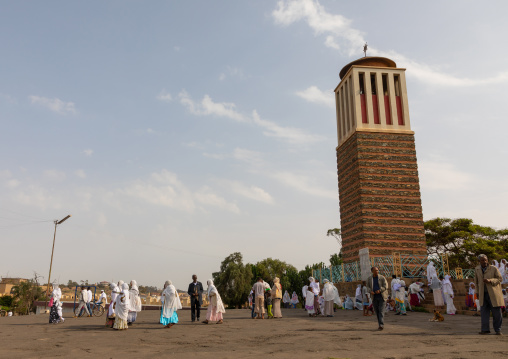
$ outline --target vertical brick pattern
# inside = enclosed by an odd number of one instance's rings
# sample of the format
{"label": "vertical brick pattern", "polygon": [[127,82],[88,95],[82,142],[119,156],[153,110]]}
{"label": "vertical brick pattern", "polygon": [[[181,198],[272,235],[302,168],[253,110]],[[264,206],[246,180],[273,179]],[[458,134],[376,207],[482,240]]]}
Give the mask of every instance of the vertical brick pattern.
{"label": "vertical brick pattern", "polygon": [[386,256],[396,252],[426,257],[426,248],[416,154],[413,134],[400,134],[381,132],[365,132],[357,131],[337,149],[337,163],[341,219],[342,249],[343,256],[346,262],[357,261],[359,249],[368,247],[370,256]]}

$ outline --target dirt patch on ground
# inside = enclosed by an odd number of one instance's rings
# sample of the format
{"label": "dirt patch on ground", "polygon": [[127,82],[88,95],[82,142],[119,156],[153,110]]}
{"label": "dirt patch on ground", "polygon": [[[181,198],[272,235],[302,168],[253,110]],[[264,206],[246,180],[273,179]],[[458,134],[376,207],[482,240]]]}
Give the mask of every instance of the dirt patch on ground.
{"label": "dirt patch on ground", "polygon": [[375,317],[363,317],[360,311],[338,311],[333,318],[309,318],[302,309],[283,309],[283,319],[251,320],[249,310],[228,310],[223,325],[194,323],[190,319],[190,311],[179,311],[180,323],[169,329],[165,329],[158,323],[159,315],[158,311],[146,311],[139,313],[137,322],[126,331],[116,331],[104,327],[105,317],[70,319],[61,324],[48,324],[48,315],[0,318],[0,357],[7,358],[82,357],[117,358],[140,358],[158,356],[173,358],[255,358],[277,356],[278,359],[295,358],[448,358],[508,357],[508,347],[505,336],[479,335],[480,321],[479,317],[445,315],[445,321],[440,323],[429,322],[430,313],[410,313],[405,317],[395,316],[392,312],[386,316],[385,331],[378,331]]}

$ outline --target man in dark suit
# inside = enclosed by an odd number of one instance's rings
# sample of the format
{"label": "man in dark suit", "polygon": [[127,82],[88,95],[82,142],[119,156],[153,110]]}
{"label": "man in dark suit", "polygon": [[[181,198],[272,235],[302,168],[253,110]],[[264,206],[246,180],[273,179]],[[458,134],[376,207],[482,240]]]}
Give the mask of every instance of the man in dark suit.
{"label": "man in dark suit", "polygon": [[199,323],[200,319],[200,308],[202,304],[202,299],[203,287],[201,283],[197,281],[197,277],[195,274],[192,276],[193,282],[189,283],[188,291],[191,301],[191,318],[193,323],[196,319]]}

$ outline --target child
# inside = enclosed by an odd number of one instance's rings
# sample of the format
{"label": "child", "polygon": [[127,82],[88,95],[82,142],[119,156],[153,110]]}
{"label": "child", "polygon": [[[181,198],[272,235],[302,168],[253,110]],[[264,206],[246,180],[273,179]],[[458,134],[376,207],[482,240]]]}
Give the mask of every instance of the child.
{"label": "child", "polygon": [[320,315],[323,316],[324,316],[324,309],[325,305],[324,296],[322,295],[320,295],[318,301],[320,309]]}
{"label": "child", "polygon": [[362,290],[363,311],[363,315],[366,316],[370,316],[372,315],[368,313],[369,309],[370,302],[369,301],[369,296],[370,294],[368,289],[366,286],[366,281],[362,281],[362,287],[361,292]]}
{"label": "child", "polygon": [[477,298],[475,291],[475,284],[472,282],[470,282],[468,290],[468,294],[467,294],[465,302],[466,302],[466,306],[472,311],[476,311],[476,305],[475,301]]}
{"label": "child", "polygon": [[267,289],[265,291],[265,300],[267,307],[268,319],[270,319],[274,317],[272,313],[272,300],[271,296],[270,291],[271,290]]}
{"label": "child", "polygon": [[305,309],[307,310],[309,317],[315,316],[316,310],[315,312],[314,303],[314,294],[311,287],[309,286],[307,289],[306,295],[305,298]]}
{"label": "child", "polygon": [[291,302],[292,308],[295,309],[296,309],[296,304],[299,303],[298,297],[295,291],[294,291],[292,295]]}
{"label": "child", "polygon": [[62,306],[62,302],[58,301],[57,307],[57,311],[59,318],[57,322],[58,323],[62,322],[62,323],[66,320],[63,317]]}

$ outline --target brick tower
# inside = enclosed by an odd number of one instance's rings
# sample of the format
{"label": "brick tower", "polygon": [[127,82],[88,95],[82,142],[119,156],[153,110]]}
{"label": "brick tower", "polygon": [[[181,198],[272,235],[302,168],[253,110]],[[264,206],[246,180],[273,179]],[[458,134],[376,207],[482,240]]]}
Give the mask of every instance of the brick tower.
{"label": "brick tower", "polygon": [[405,76],[405,69],[397,68],[395,62],[389,59],[380,57],[364,57],[348,64],[340,72],[341,81],[335,90],[337,121],[338,147],[336,148],[341,221],[342,251],[345,262],[357,261],[359,249],[368,248],[371,257],[391,255],[395,252],[420,256],[427,256],[414,137],[410,124]]}

